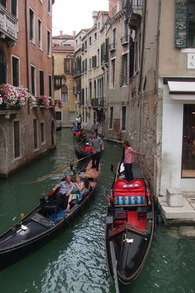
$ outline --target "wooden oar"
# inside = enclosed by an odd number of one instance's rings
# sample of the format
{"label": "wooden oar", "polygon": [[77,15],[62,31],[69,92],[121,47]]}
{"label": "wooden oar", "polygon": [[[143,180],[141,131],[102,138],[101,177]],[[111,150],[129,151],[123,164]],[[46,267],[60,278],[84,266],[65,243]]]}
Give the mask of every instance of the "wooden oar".
{"label": "wooden oar", "polygon": [[35,183],[41,181],[41,180],[46,178],[53,174],[58,172],[72,165],[73,165],[78,162],[82,160],[87,158],[88,157],[92,156],[94,154],[89,154],[91,155],[88,155],[80,159],[70,163],[69,164],[54,171],[50,173],[49,174],[42,177],[34,181],[30,182],[26,182],[26,184],[30,184]]}

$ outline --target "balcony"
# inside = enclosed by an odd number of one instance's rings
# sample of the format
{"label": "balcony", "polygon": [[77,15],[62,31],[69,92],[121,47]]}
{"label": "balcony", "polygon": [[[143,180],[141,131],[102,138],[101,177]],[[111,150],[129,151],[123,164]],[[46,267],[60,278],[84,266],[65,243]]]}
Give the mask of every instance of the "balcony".
{"label": "balcony", "polygon": [[57,90],[61,89],[65,84],[66,80],[66,78],[64,74],[60,75],[54,75],[54,89]]}
{"label": "balcony", "polygon": [[9,46],[13,46],[16,44],[17,38],[17,33],[18,29],[17,24],[18,21],[15,16],[8,12],[3,5],[0,4],[0,39],[4,39],[8,44]]}
{"label": "balcony", "polygon": [[116,50],[116,42],[114,42],[109,45],[109,50],[112,51]]}
{"label": "balcony", "polygon": [[128,44],[129,40],[129,36],[128,35],[124,35],[126,36],[121,37],[121,44],[124,45]]}
{"label": "balcony", "polygon": [[104,107],[105,105],[105,99],[103,98],[93,98],[91,101],[91,105],[94,107]]}

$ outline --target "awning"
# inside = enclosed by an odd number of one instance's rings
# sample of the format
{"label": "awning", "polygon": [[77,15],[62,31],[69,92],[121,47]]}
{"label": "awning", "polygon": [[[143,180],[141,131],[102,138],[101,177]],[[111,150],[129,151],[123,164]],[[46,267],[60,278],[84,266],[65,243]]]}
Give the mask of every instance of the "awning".
{"label": "awning", "polygon": [[174,81],[168,80],[167,82],[169,90],[169,93],[172,100],[183,101],[195,102],[195,81]]}
{"label": "awning", "polygon": [[167,81],[169,89],[169,93],[172,94],[194,94],[195,96],[195,81]]}

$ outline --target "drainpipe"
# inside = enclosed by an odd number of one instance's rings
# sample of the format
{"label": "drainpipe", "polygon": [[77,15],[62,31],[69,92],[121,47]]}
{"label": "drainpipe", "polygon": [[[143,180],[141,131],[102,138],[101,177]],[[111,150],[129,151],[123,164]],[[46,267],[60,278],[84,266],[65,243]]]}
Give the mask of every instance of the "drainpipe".
{"label": "drainpipe", "polygon": [[146,12],[147,4],[147,0],[144,1],[143,19],[143,29],[142,40],[142,44],[141,61],[140,72],[139,85],[138,90],[139,100],[138,105],[139,107],[140,100],[140,96],[142,88],[142,84],[143,72],[144,54],[145,46],[145,39],[146,23]]}
{"label": "drainpipe", "polygon": [[25,29],[26,37],[26,60],[27,60],[26,64],[27,82],[27,87],[29,91],[30,82],[29,84],[29,47],[28,43],[29,45],[28,34],[28,0],[25,0],[25,21],[26,31]]}

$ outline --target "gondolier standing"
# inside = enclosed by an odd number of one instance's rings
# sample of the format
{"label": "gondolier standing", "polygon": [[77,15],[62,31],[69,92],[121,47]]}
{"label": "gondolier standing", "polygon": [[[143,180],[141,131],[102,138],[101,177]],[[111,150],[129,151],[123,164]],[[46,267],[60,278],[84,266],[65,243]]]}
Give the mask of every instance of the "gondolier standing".
{"label": "gondolier standing", "polygon": [[98,135],[97,137],[97,133],[94,131],[93,130],[92,137],[89,142],[92,148],[92,150],[94,154],[92,157],[92,168],[96,168],[96,171],[98,171],[100,159],[100,154],[102,150],[103,152],[104,148],[104,144],[102,140]]}
{"label": "gondolier standing", "polygon": [[131,148],[129,143],[128,141],[124,141],[123,143],[124,151],[124,163],[125,173],[125,177],[126,181],[131,182],[129,181],[133,180],[132,165],[132,164],[134,161],[134,154],[140,155],[141,156],[145,156],[145,154],[140,153],[136,151],[132,148]]}

